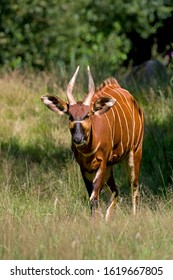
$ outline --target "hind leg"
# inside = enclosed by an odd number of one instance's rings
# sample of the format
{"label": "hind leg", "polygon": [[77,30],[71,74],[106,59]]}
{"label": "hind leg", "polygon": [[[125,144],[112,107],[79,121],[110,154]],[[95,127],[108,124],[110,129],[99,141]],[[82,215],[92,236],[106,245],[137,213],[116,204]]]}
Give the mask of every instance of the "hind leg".
{"label": "hind leg", "polygon": [[132,203],[133,214],[136,215],[137,206],[138,204],[139,190],[139,186],[138,182],[139,176],[140,166],[142,155],[142,150],[140,149],[135,152],[132,149],[130,152],[129,157],[127,162],[128,172],[128,179],[130,187],[131,187]]}
{"label": "hind leg", "polygon": [[113,173],[113,167],[109,167],[111,168],[110,172],[110,176],[107,182],[107,184],[109,187],[109,191],[107,193],[108,200],[109,200],[107,209],[106,213],[106,217],[105,218],[107,223],[110,220],[113,214],[116,204],[116,199],[118,195],[118,190],[114,180]]}

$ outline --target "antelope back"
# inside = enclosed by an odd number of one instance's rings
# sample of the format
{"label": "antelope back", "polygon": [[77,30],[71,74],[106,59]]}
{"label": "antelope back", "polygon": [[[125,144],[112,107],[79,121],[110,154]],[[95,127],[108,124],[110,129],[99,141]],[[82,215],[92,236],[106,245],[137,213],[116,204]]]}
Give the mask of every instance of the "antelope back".
{"label": "antelope back", "polygon": [[143,138],[143,113],[141,109],[133,96],[126,90],[120,87],[115,78],[110,78],[105,80],[101,86],[97,88],[94,95],[92,99],[91,108],[96,101],[96,100],[102,97],[114,98],[116,101],[115,106],[111,107],[109,111],[103,114],[96,118],[95,116],[93,119],[93,128],[96,134],[102,135],[102,138],[106,138],[106,142],[110,144],[110,149],[114,151],[117,155],[117,159],[124,158],[132,147],[135,151],[141,147]]}

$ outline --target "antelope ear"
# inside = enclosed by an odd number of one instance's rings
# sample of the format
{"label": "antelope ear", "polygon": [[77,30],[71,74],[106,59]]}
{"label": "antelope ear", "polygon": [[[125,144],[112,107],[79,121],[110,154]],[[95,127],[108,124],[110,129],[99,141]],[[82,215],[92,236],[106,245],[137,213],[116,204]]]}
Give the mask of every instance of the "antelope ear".
{"label": "antelope ear", "polygon": [[68,104],[63,101],[59,98],[54,96],[48,95],[43,95],[42,97],[41,95],[41,100],[48,108],[56,113],[60,114],[60,115],[64,114],[68,114]]}
{"label": "antelope ear", "polygon": [[115,98],[104,97],[100,97],[102,98],[97,99],[94,104],[93,106],[93,110],[92,110],[95,115],[100,115],[106,112],[115,104],[116,100]]}

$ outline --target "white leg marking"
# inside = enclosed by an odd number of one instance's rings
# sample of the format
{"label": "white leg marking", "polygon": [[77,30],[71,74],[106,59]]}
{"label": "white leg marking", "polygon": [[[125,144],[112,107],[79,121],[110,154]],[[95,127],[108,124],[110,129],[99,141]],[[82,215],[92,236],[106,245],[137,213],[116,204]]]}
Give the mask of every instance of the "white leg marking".
{"label": "white leg marking", "polygon": [[113,192],[110,200],[110,204],[106,212],[106,216],[105,219],[107,223],[112,217],[113,213],[113,212],[115,208],[116,203],[115,192]]}

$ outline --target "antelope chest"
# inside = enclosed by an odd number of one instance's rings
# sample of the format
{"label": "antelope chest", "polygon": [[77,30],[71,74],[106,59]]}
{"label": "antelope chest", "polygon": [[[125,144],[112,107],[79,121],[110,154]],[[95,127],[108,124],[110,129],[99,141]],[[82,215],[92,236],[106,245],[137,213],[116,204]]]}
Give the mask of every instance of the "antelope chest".
{"label": "antelope chest", "polygon": [[97,156],[90,158],[82,157],[78,160],[77,158],[77,160],[79,164],[82,169],[83,170],[84,170],[89,173],[92,173],[97,171],[100,165],[101,161],[102,160],[98,157]]}
{"label": "antelope chest", "polygon": [[100,166],[100,162],[101,162],[99,158],[95,157],[93,159],[89,161],[85,159],[83,163],[84,163],[83,168],[85,176],[89,181],[93,181],[96,175],[96,173]]}

